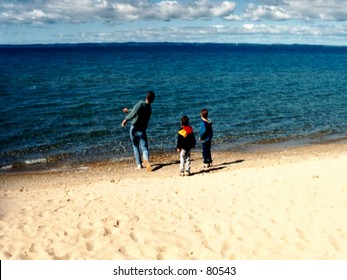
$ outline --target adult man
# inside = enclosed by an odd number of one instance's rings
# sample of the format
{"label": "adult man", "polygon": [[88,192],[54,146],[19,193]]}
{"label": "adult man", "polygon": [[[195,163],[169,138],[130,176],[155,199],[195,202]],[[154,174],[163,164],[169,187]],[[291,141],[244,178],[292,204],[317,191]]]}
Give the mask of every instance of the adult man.
{"label": "adult man", "polygon": [[143,155],[143,161],[148,171],[153,171],[149,162],[149,153],[147,136],[146,131],[151,115],[151,103],[155,100],[155,95],[153,91],[148,91],[145,101],[139,101],[132,109],[124,108],[123,112],[128,114],[122,123],[122,127],[124,127],[128,121],[132,120],[130,130],[130,137],[132,144],[134,152],[135,159],[138,169],[142,169],[142,162],[140,152],[141,148]]}

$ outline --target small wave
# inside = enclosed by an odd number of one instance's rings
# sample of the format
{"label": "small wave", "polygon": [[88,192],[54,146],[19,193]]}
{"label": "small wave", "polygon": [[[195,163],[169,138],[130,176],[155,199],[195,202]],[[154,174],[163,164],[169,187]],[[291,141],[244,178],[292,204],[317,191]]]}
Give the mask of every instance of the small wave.
{"label": "small wave", "polygon": [[13,168],[13,165],[7,165],[6,166],[2,166],[1,165],[0,170],[9,170]]}
{"label": "small wave", "polygon": [[45,158],[40,158],[36,159],[26,160],[23,162],[28,165],[42,163],[47,163],[47,159]]}
{"label": "small wave", "polygon": [[33,159],[21,161],[15,162],[13,164],[3,165],[5,166],[0,166],[0,170],[5,171],[5,170],[18,169],[23,169],[29,166],[31,166],[37,164],[43,164],[48,162],[46,158],[36,158],[38,159]]}

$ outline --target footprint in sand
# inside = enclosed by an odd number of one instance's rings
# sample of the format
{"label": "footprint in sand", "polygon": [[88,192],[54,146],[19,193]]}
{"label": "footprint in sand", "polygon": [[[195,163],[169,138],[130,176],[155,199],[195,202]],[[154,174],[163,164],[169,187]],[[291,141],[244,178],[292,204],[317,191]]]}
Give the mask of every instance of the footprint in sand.
{"label": "footprint in sand", "polygon": [[46,218],[50,217],[51,213],[50,211],[45,211],[41,212],[37,215],[42,218]]}
{"label": "footprint in sand", "polygon": [[63,248],[63,246],[59,246],[59,244],[56,244],[55,247],[52,247],[48,248],[45,250],[47,254],[51,256],[53,260],[65,260],[70,259],[70,254],[66,253]]}
{"label": "footprint in sand", "polygon": [[213,250],[209,244],[208,240],[204,239],[201,243],[204,247],[212,251],[213,251]]}
{"label": "footprint in sand", "polygon": [[134,232],[131,232],[129,235],[132,240],[137,243],[138,241],[138,240],[135,235]]}
{"label": "footprint in sand", "polygon": [[226,251],[230,249],[231,247],[231,246],[228,240],[225,240],[222,246],[222,251]]}
{"label": "footprint in sand", "polygon": [[221,234],[221,225],[219,224],[214,224],[214,228],[218,234]]}
{"label": "footprint in sand", "polygon": [[338,242],[335,237],[334,237],[330,235],[328,239],[329,241],[332,245],[336,251],[340,251],[340,246],[339,248]]}
{"label": "footprint in sand", "polygon": [[89,239],[93,237],[93,235],[94,237],[96,232],[94,230],[90,230],[88,231],[82,235],[84,239]]}
{"label": "footprint in sand", "polygon": [[128,255],[127,252],[126,248],[123,246],[119,248],[118,251],[120,253],[124,255]]}
{"label": "footprint in sand", "polygon": [[3,251],[3,255],[6,259],[10,259],[13,255],[9,252],[5,251],[4,253]]}
{"label": "footprint in sand", "polygon": [[300,228],[296,228],[296,232],[297,232],[300,238],[306,242],[309,242],[307,238],[306,238],[304,233]]}
{"label": "footprint in sand", "polygon": [[227,258],[228,254],[229,250],[230,252],[231,246],[228,240],[225,240],[222,245],[221,252],[221,254],[223,258]]}
{"label": "footprint in sand", "polygon": [[107,228],[104,228],[104,232],[103,236],[108,236],[112,234],[112,230]]}
{"label": "footprint in sand", "polygon": [[86,245],[86,249],[89,251],[94,251],[95,245],[94,247],[94,242],[87,242]]}
{"label": "footprint in sand", "polygon": [[138,222],[140,219],[140,217],[136,215],[134,216],[128,220],[130,221],[128,222]]}
{"label": "footprint in sand", "polygon": [[37,253],[38,252],[37,245],[35,244],[31,244],[30,249],[29,247],[29,252],[32,253]]}
{"label": "footprint in sand", "polygon": [[167,252],[167,248],[165,247],[159,247],[157,248],[157,252],[156,259],[159,260],[163,260],[165,259],[163,253]]}

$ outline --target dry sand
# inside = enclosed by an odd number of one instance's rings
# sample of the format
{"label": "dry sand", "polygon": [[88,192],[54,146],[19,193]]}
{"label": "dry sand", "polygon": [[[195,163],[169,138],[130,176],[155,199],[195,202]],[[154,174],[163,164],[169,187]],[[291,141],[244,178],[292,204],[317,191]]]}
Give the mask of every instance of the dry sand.
{"label": "dry sand", "polygon": [[153,158],[154,172],[148,173],[145,169],[137,171],[134,163],[110,163],[102,165],[86,166],[60,172],[46,172],[26,174],[0,174],[0,259],[90,259],[94,260],[117,259],[145,259],[149,260],[164,259],[236,259],[240,260],[261,259],[271,260],[276,259],[347,259],[347,143],[332,144],[321,145],[263,152],[228,153],[213,153],[214,165],[209,171],[201,170],[201,155],[199,150],[193,154],[192,177],[178,177],[178,155]]}

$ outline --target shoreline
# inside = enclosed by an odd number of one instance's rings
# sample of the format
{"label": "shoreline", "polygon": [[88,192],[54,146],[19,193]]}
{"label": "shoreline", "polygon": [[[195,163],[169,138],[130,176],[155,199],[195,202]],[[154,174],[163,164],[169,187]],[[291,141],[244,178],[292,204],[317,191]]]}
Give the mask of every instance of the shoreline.
{"label": "shoreline", "polygon": [[179,177],[178,153],[153,159],[153,172],[138,170],[133,162],[119,162],[95,164],[58,172],[21,173],[0,175],[0,258],[6,260],[26,259],[135,260],[214,259],[261,260],[279,259],[300,260],[328,260],[347,259],[347,184],[347,176],[345,169],[347,162],[347,143],[329,143],[268,151],[246,152],[213,152],[214,165],[208,170],[201,169],[201,154],[199,149],[193,152],[192,175],[188,177]]}
{"label": "shoreline", "polygon": [[[119,157],[109,157],[101,156],[94,158],[87,158],[83,161],[71,160],[63,160],[67,156],[61,155],[57,155],[50,158],[38,158],[14,163],[0,167],[0,176],[9,174],[59,172],[69,171],[95,165],[95,166],[104,165],[117,163],[122,164],[127,164],[134,161],[132,152],[120,155]],[[328,136],[317,139],[298,139],[282,141],[281,140],[252,142],[238,145],[213,144],[212,148],[212,152],[218,154],[241,154],[271,152],[298,148],[313,147],[321,145],[340,144],[347,143],[347,136],[339,134],[339,135]],[[160,164],[160,161],[170,159],[174,160],[176,156],[176,151],[162,150],[151,150],[151,161],[156,162]],[[199,145],[192,153],[201,153]],[[56,158],[57,160],[52,160],[52,158]]]}

